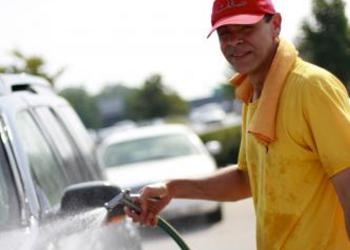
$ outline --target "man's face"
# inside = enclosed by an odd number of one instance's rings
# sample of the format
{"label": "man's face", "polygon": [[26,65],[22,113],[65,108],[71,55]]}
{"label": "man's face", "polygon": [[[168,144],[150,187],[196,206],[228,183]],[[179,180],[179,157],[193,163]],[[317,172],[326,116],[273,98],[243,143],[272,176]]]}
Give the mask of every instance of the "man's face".
{"label": "man's face", "polygon": [[217,31],[220,43],[221,50],[226,59],[234,68],[238,72],[242,74],[249,74],[247,75],[257,74],[268,67],[274,54],[274,46],[276,45],[276,41],[280,31],[281,18],[279,14],[275,14],[270,21],[267,22],[264,18],[258,23],[251,25],[230,25],[219,27]]}

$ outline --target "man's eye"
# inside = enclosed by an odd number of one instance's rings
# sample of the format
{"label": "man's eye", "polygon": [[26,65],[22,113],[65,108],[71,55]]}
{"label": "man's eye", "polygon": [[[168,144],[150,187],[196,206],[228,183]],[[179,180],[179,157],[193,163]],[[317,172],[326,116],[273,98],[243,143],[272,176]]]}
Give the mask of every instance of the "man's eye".
{"label": "man's eye", "polygon": [[221,38],[222,40],[225,39],[229,38],[230,34],[229,32],[223,32],[219,33],[220,40]]}
{"label": "man's eye", "polygon": [[243,26],[241,30],[241,31],[245,33],[250,31],[253,30],[254,26]]}

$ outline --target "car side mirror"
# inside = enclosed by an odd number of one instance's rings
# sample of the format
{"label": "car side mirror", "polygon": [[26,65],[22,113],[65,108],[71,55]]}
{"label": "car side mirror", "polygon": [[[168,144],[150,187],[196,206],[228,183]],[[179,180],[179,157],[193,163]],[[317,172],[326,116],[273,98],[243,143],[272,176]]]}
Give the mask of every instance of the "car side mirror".
{"label": "car side mirror", "polygon": [[222,146],[220,142],[215,140],[211,141],[209,141],[205,143],[205,145],[207,149],[210,154],[215,156],[216,155],[220,154],[222,151]]}
{"label": "car side mirror", "polygon": [[[61,204],[60,211],[63,214],[74,213],[85,210],[103,207],[105,203],[109,201],[121,192],[121,189],[117,186],[108,184],[107,182],[97,181],[92,182],[86,182],[72,185],[68,187],[65,191],[61,200]],[[123,214],[122,208],[115,214]]]}

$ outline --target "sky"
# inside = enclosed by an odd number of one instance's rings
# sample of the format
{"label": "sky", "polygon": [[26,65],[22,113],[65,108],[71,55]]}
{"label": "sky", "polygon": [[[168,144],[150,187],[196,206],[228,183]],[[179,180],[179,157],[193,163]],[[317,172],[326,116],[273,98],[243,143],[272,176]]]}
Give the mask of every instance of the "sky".
{"label": "sky", "polygon": [[[64,66],[66,70],[57,83],[58,89],[82,86],[92,93],[97,93],[105,85],[111,83],[121,83],[130,87],[140,87],[151,74],[161,74],[165,85],[169,87],[187,100],[208,96],[214,88],[227,80],[227,64],[220,51],[217,36],[213,35],[207,40],[206,36],[210,28],[210,17],[213,0],[98,0],[4,0],[1,7],[0,22],[1,37],[0,42],[0,65],[11,63],[10,50],[17,49],[28,55],[39,55],[47,61],[47,71],[54,72]],[[275,7],[282,15],[282,36],[290,40],[294,41],[298,34],[301,21],[311,14],[311,0],[273,0]],[[346,0],[347,4],[347,16],[350,17],[350,0]]]}

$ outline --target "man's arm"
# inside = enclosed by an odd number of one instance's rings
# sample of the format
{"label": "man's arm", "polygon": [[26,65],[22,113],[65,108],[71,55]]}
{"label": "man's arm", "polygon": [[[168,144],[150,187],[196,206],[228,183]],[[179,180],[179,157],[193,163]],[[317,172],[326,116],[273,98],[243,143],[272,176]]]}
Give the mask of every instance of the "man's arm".
{"label": "man's arm", "polygon": [[332,178],[332,182],[334,186],[344,211],[345,220],[347,229],[348,237],[350,240],[350,167],[345,170],[337,174],[333,177]]}
{"label": "man's arm", "polygon": [[234,165],[219,170],[214,174],[210,176],[205,177],[196,179],[181,179],[168,181],[166,185],[167,185],[169,193],[172,198],[180,198],[203,199],[221,201],[234,201],[246,198],[251,196],[248,174],[244,171],[239,170],[236,165]]}
{"label": "man's arm", "polygon": [[180,179],[170,180],[165,183],[145,186],[140,192],[140,196],[137,200],[143,211],[139,214],[135,213],[129,209],[125,211],[127,215],[133,218],[134,222],[140,222],[140,223],[154,226],[157,222],[156,217],[169,202],[174,198],[204,199],[220,201],[233,201],[243,199],[251,196],[248,174],[245,172],[238,169],[237,166],[233,165],[219,170],[213,175],[205,177],[193,179]]}

